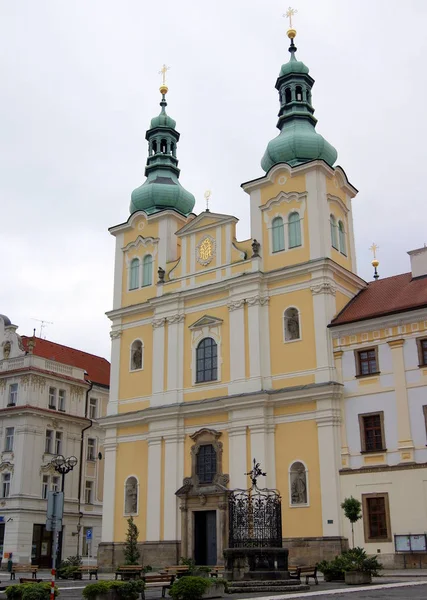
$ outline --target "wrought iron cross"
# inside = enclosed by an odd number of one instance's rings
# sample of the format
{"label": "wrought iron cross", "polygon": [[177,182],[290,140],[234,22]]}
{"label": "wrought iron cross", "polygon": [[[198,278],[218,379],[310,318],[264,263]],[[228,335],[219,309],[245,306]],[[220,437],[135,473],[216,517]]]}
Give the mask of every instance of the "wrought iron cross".
{"label": "wrought iron cross", "polygon": [[254,488],[257,484],[257,479],[261,476],[265,476],[268,474],[265,472],[263,472],[260,466],[260,463],[257,463],[255,457],[253,460],[253,469],[249,472],[244,474],[249,476],[251,480],[253,486]]}

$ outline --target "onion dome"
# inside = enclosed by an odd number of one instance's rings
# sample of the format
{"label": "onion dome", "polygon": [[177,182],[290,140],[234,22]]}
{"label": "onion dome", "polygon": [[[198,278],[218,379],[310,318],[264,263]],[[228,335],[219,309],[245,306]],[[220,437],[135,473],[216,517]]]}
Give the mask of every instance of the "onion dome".
{"label": "onion dome", "polygon": [[289,50],[291,54],[290,60],[282,66],[275,86],[279,93],[280,105],[279,118],[277,126],[280,131],[279,135],[270,141],[261,162],[262,167],[267,173],[274,164],[287,163],[293,167],[313,160],[323,160],[332,167],[337,158],[337,150],[315,130],[317,120],[314,116],[314,109],[311,102],[311,92],[314,82],[309,73],[309,69],[303,62],[296,60],[295,55],[297,49],[294,43],[296,32],[293,28],[287,32],[291,42]]}
{"label": "onion dome", "polygon": [[192,212],[195,204],[195,199],[193,195],[182,187],[179,181],[179,175],[178,160],[176,154],[176,150],[180,135],[175,128],[177,122],[166,113],[167,103],[165,97],[168,90],[167,85],[163,85],[159,88],[163,98],[160,103],[161,111],[159,115],[151,120],[150,128],[146,133],[146,138],[148,142],[148,156],[145,171],[146,181],[131,193],[130,214],[143,209],[148,215],[167,209],[173,209],[185,216]]}

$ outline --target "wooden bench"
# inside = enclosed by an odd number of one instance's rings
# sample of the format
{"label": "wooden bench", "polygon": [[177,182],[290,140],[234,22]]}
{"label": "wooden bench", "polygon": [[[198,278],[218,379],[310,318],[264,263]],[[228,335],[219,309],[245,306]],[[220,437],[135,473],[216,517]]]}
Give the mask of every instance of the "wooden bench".
{"label": "wooden bench", "polygon": [[172,566],[167,566],[163,569],[161,574],[169,575],[173,575],[177,577],[181,575],[189,573],[190,569],[188,566],[184,565],[176,565]]}
{"label": "wooden bench", "polygon": [[145,589],[148,589],[152,587],[162,587],[162,598],[165,598],[166,590],[170,588],[173,583],[175,579],[175,574],[166,574],[164,575],[144,575],[143,580],[146,585],[146,587],[141,594],[143,600],[145,600]]}
{"label": "wooden bench", "polygon": [[38,566],[34,565],[14,564],[13,563],[10,575],[10,580],[15,580],[15,574],[18,573],[27,573],[31,572],[32,578],[32,579],[36,579],[37,576]]}
{"label": "wooden bench", "polygon": [[25,578],[20,578],[20,584],[31,584],[42,583],[43,581],[43,579]]}
{"label": "wooden bench", "polygon": [[305,580],[306,586],[309,582],[309,578],[312,577],[314,580],[316,585],[318,585],[317,570],[317,565],[313,566],[289,566],[288,568],[290,575],[291,579],[296,579],[301,580],[301,575],[305,576]]}
{"label": "wooden bench", "polygon": [[135,578],[141,578],[143,573],[143,566],[139,565],[123,565],[125,566],[120,566],[116,569],[115,576],[116,581],[120,574],[122,581],[125,576],[130,579]]}
{"label": "wooden bench", "polygon": [[89,575],[89,579],[91,580],[94,575],[97,581],[98,579],[98,566],[96,565],[88,565],[84,566],[80,566],[76,572],[74,574],[74,579],[80,579],[80,581],[85,573]]}

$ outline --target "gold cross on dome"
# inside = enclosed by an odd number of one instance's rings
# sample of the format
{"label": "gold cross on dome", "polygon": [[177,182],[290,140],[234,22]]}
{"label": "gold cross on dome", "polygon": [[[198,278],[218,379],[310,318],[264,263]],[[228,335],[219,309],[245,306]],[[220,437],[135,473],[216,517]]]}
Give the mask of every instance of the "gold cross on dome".
{"label": "gold cross on dome", "polygon": [[213,193],[209,190],[207,190],[204,195],[206,202],[206,209],[208,212],[209,208],[209,201],[212,194]]}
{"label": "gold cross on dome", "polygon": [[369,249],[373,254],[374,259],[376,259],[376,251],[380,248],[374,242],[371,247]]}
{"label": "gold cross on dome", "polygon": [[162,84],[165,85],[166,85],[166,72],[171,69],[170,68],[164,64],[163,65],[161,69],[161,70],[157,73],[162,75]]}
{"label": "gold cross on dome", "polygon": [[291,30],[293,27],[292,21],[292,17],[298,12],[297,10],[290,7],[289,7],[286,12],[283,16],[285,18],[289,18],[289,26]]}

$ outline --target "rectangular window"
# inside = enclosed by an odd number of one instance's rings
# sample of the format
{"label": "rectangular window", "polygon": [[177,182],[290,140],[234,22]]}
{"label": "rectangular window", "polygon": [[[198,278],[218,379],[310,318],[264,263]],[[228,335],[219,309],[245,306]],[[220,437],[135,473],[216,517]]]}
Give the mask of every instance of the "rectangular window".
{"label": "rectangular window", "polygon": [[96,419],[97,417],[97,399],[95,398],[90,398],[89,401],[89,418],[92,419]]}
{"label": "rectangular window", "polygon": [[425,339],[418,339],[417,342],[418,352],[419,362],[419,366],[427,366],[427,338],[423,338]]}
{"label": "rectangular window", "polygon": [[16,406],[18,397],[18,383],[14,383],[9,385],[9,391],[8,406]]}
{"label": "rectangular window", "polygon": [[87,447],[87,460],[92,461],[96,460],[95,459],[96,445],[96,440],[93,438],[88,438]]}
{"label": "rectangular window", "polygon": [[390,522],[388,493],[375,493],[362,495],[364,529],[365,537],[365,542],[369,542],[392,541]]}
{"label": "rectangular window", "polygon": [[65,409],[66,394],[65,390],[61,390],[60,388],[58,395],[58,410],[64,412],[65,412],[66,408]]}
{"label": "rectangular window", "polygon": [[60,490],[60,477],[58,476],[52,476],[52,480],[51,491],[55,492],[59,492]]}
{"label": "rectangular window", "polygon": [[83,533],[82,552],[82,556],[87,557],[89,556],[89,543],[86,538],[87,531],[91,529],[93,530],[93,529],[92,525],[88,527],[83,527]]}
{"label": "rectangular window", "polygon": [[42,482],[42,497],[43,499],[47,499],[48,495],[49,485],[49,476],[47,475],[43,475]]}
{"label": "rectangular window", "polygon": [[62,454],[62,432],[60,432],[56,431],[55,436],[55,454],[57,455]]}
{"label": "rectangular window", "polygon": [[2,497],[5,498],[9,497],[10,493],[10,488],[11,474],[9,473],[4,473],[2,476]]}
{"label": "rectangular window", "polygon": [[45,453],[50,454],[52,454],[53,444],[53,431],[51,430],[46,430],[45,445]]}
{"label": "rectangular window", "polygon": [[356,351],[356,376],[363,376],[375,374],[379,373],[378,363],[377,348],[373,348],[369,349]]}
{"label": "rectangular window", "polygon": [[92,504],[93,502],[93,481],[88,481],[87,479],[85,486],[85,503],[88,504]]}
{"label": "rectangular window", "polygon": [[14,441],[14,427],[6,427],[5,432],[5,446],[4,451],[7,452],[11,452],[13,451]]}
{"label": "rectangular window", "polygon": [[382,411],[377,413],[370,413],[359,415],[359,423],[361,439],[361,448],[362,452],[377,452],[386,450],[385,446],[384,425],[384,414]]}
{"label": "rectangular window", "polygon": [[56,396],[57,392],[56,388],[52,387],[49,387],[49,408],[52,409],[56,410],[57,406],[56,401]]}

